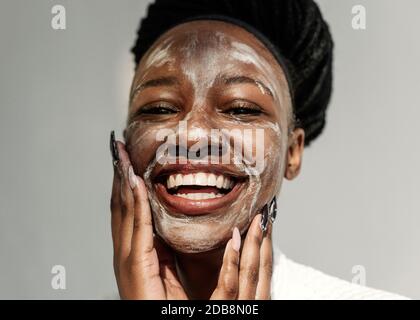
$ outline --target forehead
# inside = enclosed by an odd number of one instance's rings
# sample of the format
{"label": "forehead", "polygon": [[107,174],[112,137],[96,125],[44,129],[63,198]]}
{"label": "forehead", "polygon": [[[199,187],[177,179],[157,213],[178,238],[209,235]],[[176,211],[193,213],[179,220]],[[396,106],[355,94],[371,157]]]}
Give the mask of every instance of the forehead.
{"label": "forehead", "polygon": [[[222,48],[227,49],[231,46],[232,42],[238,42],[245,43],[259,51],[263,54],[266,49],[262,43],[253,35],[242,28],[233,24],[221,21],[209,20],[199,20],[180,24],[170,29],[157,39],[152,47],[145,56],[151,55],[155,49],[159,49],[171,47],[175,49],[187,50],[194,53],[203,52],[207,49],[212,48]],[[183,53],[188,53],[184,51]]]}
{"label": "forehead", "polygon": [[185,71],[185,66],[189,66],[188,71],[198,73],[201,71],[209,76],[209,71],[219,71],[233,69],[255,73],[267,78],[273,85],[281,83],[284,76],[282,69],[270,52],[256,37],[241,27],[225,22],[204,20],[206,21],[194,21],[178,25],[161,36],[141,59],[137,72],[137,76],[145,75],[153,69],[159,69],[163,66],[171,71]]}

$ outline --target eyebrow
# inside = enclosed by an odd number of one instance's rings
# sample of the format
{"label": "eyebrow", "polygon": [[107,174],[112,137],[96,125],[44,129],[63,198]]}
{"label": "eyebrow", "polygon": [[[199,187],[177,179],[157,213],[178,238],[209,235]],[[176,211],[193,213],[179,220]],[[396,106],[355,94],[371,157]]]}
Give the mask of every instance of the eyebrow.
{"label": "eyebrow", "polygon": [[[224,75],[220,75],[222,76],[217,76],[216,83],[221,82],[226,85],[235,84],[252,84],[256,86],[260,89],[262,88],[267,94],[274,98],[273,92],[261,81],[247,76],[242,75],[230,76]],[[149,80],[139,84],[134,88],[130,96],[130,103],[136,95],[147,88],[155,87],[168,86],[173,86],[181,84],[176,77],[172,76],[166,77],[161,77]]]}
{"label": "eyebrow", "polygon": [[168,86],[173,86],[178,85],[180,84],[177,78],[173,76],[169,76],[167,77],[161,77],[149,80],[139,84],[134,88],[132,92],[130,97],[130,101],[132,101],[135,96],[136,95],[147,88],[155,87]]}
{"label": "eyebrow", "polygon": [[234,84],[252,84],[256,86],[260,89],[262,88],[265,92],[273,98],[274,98],[273,92],[261,81],[247,76],[240,75],[234,76],[229,76],[223,75],[217,78],[220,80],[225,84],[227,85]]}

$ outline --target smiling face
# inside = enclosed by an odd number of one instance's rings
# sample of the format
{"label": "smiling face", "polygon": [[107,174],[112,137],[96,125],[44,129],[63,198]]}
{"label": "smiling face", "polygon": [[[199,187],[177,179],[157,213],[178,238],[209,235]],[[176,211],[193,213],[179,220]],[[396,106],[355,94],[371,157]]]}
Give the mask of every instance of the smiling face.
{"label": "smiling face", "polygon": [[[144,178],[149,192],[156,232],[174,249],[181,252],[202,252],[221,247],[229,239],[235,226],[242,232],[247,229],[252,219],[280,190],[288,159],[294,158],[290,148],[291,102],[287,81],[281,68],[269,51],[251,34],[238,26],[218,21],[195,21],[179,25],[162,35],[142,58],[137,69],[132,86],[128,119],[125,134],[126,144],[135,172]],[[164,163],[160,150],[175,150],[176,163]],[[209,150],[209,156],[205,158],[205,151]]]}

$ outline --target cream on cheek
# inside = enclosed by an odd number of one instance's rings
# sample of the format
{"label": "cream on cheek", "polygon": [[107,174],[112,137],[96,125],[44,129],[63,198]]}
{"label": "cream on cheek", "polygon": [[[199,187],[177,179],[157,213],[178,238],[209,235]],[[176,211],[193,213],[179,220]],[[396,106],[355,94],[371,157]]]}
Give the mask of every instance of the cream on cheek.
{"label": "cream on cheek", "polygon": [[[147,185],[157,233],[176,250],[183,252],[204,252],[218,247],[231,237],[232,229],[236,226],[243,232],[247,229],[254,215],[278,190],[281,183],[281,175],[286,139],[280,128],[286,128],[282,122],[264,122],[257,125],[238,121],[223,121],[212,124],[208,117],[198,116],[206,113],[206,98],[215,78],[220,72],[220,65],[227,71],[234,71],[238,61],[251,64],[259,68],[264,79],[269,86],[278,88],[278,79],[271,75],[268,63],[247,45],[235,42],[223,33],[217,33],[207,41],[205,46],[199,44],[199,35],[191,32],[189,42],[177,49],[184,52],[184,58],[180,64],[182,74],[192,84],[194,105],[182,120],[188,121],[188,138],[195,141],[204,137],[211,141],[210,128],[225,129],[224,134],[225,141],[241,141],[244,149],[253,150],[260,141],[248,141],[236,135],[234,129],[264,129],[264,169],[260,172],[256,172],[254,165],[237,160],[242,158],[243,154],[235,154],[232,146],[232,163],[238,170],[249,176],[247,187],[231,205],[223,211],[201,216],[189,216],[174,214],[163,204],[159,201],[150,178],[151,173],[159,159],[152,158],[147,165],[139,163],[137,167],[145,168],[143,176]],[[127,135],[131,140],[130,153],[133,161],[141,162],[141,156],[157,148],[156,134],[163,129],[171,129],[178,133],[179,123],[161,123],[163,124],[132,122],[127,129]],[[171,64],[175,61],[171,53],[171,46],[175,41],[169,37],[162,47],[158,46],[148,57],[144,65],[149,67],[165,63]],[[285,94],[274,97],[281,100],[280,105],[284,106]],[[274,178],[279,183],[275,185],[271,184]],[[146,68],[142,78],[149,72]],[[233,46],[235,54],[231,55]],[[262,89],[263,94],[268,94]]]}

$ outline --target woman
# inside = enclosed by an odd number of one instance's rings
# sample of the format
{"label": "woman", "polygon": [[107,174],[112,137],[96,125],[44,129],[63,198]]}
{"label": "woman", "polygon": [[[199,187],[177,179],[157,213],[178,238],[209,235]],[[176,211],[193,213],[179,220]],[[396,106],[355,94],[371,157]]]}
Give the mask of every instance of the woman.
{"label": "woman", "polygon": [[304,148],[320,134],[325,124],[325,114],[331,92],[333,43],[327,26],[313,0],[253,1],[179,1],[157,0],[149,9],[140,26],[137,42],[132,50],[137,66],[131,89],[127,126],[124,132],[125,144],[116,141],[111,133],[111,149],[114,161],[114,179],[111,204],[114,251],[114,268],[121,299],[190,299],[399,298],[393,295],[344,282],[288,260],[271,242],[272,226],[277,210],[277,199],[284,177],[290,181],[299,174]]}

